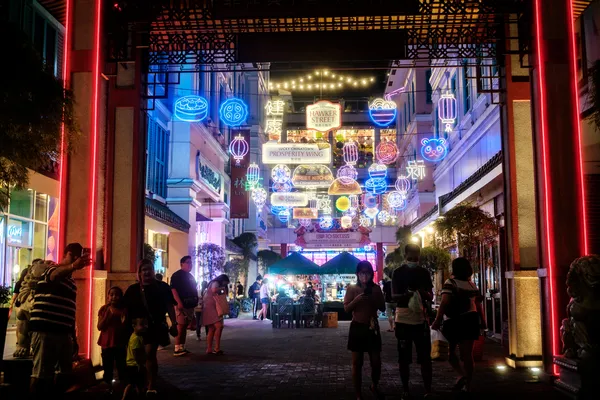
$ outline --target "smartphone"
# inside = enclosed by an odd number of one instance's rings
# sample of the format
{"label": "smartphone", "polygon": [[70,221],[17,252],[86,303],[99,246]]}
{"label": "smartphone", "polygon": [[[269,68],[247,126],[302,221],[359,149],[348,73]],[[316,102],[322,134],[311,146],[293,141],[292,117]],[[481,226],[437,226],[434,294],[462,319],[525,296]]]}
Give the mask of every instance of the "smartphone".
{"label": "smartphone", "polygon": [[90,257],[91,255],[91,248],[83,248],[82,251],[82,257],[87,257],[85,256]]}

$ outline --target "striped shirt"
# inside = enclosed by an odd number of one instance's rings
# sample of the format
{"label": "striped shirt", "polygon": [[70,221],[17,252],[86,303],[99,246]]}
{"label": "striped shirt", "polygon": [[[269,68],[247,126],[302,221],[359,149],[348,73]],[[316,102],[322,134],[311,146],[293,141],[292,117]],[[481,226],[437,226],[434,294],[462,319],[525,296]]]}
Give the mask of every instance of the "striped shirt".
{"label": "striped shirt", "polygon": [[59,278],[53,281],[50,278],[52,272],[58,267],[54,266],[47,269],[44,273],[35,290],[34,301],[29,326],[31,331],[43,332],[66,333],[70,333],[74,330],[76,310],[76,300],[77,288],[75,282],[71,276],[67,277]]}

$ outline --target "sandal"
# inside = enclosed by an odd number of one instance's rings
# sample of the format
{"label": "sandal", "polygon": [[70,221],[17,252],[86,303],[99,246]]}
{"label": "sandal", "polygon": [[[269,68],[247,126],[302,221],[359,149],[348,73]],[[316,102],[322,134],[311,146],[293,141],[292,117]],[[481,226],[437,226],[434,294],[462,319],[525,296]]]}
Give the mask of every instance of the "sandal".
{"label": "sandal", "polygon": [[224,355],[224,352],[221,350],[217,350],[219,351],[213,351],[212,354],[217,355]]}
{"label": "sandal", "polygon": [[452,388],[452,391],[455,392],[461,391],[466,386],[467,382],[467,378],[465,377],[460,377]]}

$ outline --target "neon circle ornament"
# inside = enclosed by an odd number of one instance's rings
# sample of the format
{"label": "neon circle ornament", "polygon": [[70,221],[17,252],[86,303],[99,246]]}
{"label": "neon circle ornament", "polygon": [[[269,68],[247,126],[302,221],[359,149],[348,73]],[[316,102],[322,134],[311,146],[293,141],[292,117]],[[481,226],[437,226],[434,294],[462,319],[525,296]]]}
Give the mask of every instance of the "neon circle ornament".
{"label": "neon circle ornament", "polygon": [[347,211],[350,207],[350,202],[349,198],[345,196],[340,196],[336,201],[335,205],[337,209],[338,210],[342,212]]}
{"label": "neon circle ornament", "polygon": [[370,193],[378,195],[379,194],[384,194],[387,190],[387,183],[385,179],[375,178],[369,178],[365,183],[365,190]]}
{"label": "neon circle ornament", "polygon": [[391,218],[390,212],[383,210],[382,211],[378,213],[377,217],[379,221],[380,222],[384,224],[388,222]]}
{"label": "neon circle ornament", "polygon": [[347,229],[351,227],[352,227],[352,218],[349,216],[342,216],[341,219],[340,223],[342,228]]}
{"label": "neon circle ornament", "polygon": [[249,149],[249,145],[242,134],[238,134],[229,145],[229,150],[234,158],[236,165],[240,165],[242,159],[248,154]]}
{"label": "neon circle ornament", "polygon": [[282,223],[286,223],[288,222],[290,217],[290,213],[288,209],[287,209],[280,211],[278,214],[278,218]]}
{"label": "neon circle ornament", "polygon": [[289,167],[287,165],[283,164],[278,164],[272,169],[271,173],[271,177],[274,183],[282,184],[285,183],[289,182],[291,179],[291,171]]}
{"label": "neon circle ornament", "polygon": [[369,115],[371,119],[374,124],[380,127],[387,127],[395,121],[397,114],[397,107],[395,102],[391,101],[387,101],[382,98],[376,98],[373,102],[369,104]]}
{"label": "neon circle ornament", "polygon": [[395,186],[396,190],[401,193],[404,194],[408,193],[411,187],[411,183],[409,179],[405,176],[401,175],[397,177],[395,184]]}
{"label": "neon circle ornament", "polygon": [[422,147],[421,148],[421,154],[424,159],[431,162],[438,162],[443,160],[447,156],[448,152],[445,138],[425,138],[421,140]]}
{"label": "neon circle ornament", "polygon": [[398,153],[398,149],[395,143],[389,141],[385,141],[378,144],[376,150],[376,154],[378,162],[384,164],[391,164],[395,162],[398,158],[399,154]]}
{"label": "neon circle ornament", "polygon": [[242,100],[237,98],[231,98],[222,103],[219,111],[219,115],[222,122],[226,125],[232,127],[238,127],[244,124],[249,114],[248,107],[246,103]]}
{"label": "neon circle ornament", "polygon": [[349,165],[354,165],[358,162],[359,156],[359,150],[357,145],[354,141],[350,141],[345,143],[342,149],[344,162]]}
{"label": "neon circle ornament", "polygon": [[376,207],[372,207],[374,208],[366,208],[364,211],[364,213],[368,218],[375,219],[378,214],[379,214],[379,209]]}
{"label": "neon circle ornament", "polygon": [[208,116],[209,106],[208,102],[204,97],[193,95],[189,95],[178,98],[175,102],[174,107],[174,114],[177,119],[188,122],[199,122],[204,120]]}
{"label": "neon circle ornament", "polygon": [[257,188],[253,190],[252,189],[251,197],[257,207],[261,208],[265,205],[267,197],[268,194],[264,188]]}
{"label": "neon circle ornament", "polygon": [[395,208],[400,207],[406,200],[405,195],[398,191],[393,191],[388,194],[386,199],[389,206],[394,209]]}
{"label": "neon circle ornament", "polygon": [[323,216],[319,221],[319,225],[321,229],[326,230],[333,228],[334,224],[333,218],[330,216]]}
{"label": "neon circle ornament", "polygon": [[336,176],[343,184],[348,185],[352,184],[358,177],[358,172],[354,166],[349,164],[343,166],[338,169]]}

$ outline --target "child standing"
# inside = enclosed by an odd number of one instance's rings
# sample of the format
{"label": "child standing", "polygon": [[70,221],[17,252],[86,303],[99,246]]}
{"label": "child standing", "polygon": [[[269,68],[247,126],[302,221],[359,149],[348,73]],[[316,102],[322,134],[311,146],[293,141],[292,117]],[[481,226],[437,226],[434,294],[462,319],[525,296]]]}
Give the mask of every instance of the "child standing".
{"label": "child standing", "polygon": [[100,331],[100,335],[98,343],[102,350],[102,362],[104,370],[104,382],[111,386],[114,378],[114,366],[116,365],[120,382],[125,379],[126,341],[126,314],[123,305],[123,291],[118,287],[113,287],[109,290],[108,297],[108,303],[100,308],[98,316],[99,318],[97,327]]}
{"label": "child standing", "polygon": [[126,363],[127,367],[127,384],[123,396],[123,400],[125,400],[130,397],[131,392],[135,392],[138,397],[145,386],[146,376],[146,371],[145,367],[146,363],[146,355],[144,347],[142,335],[145,333],[148,325],[147,320],[143,318],[135,318],[133,321],[133,327],[134,331],[131,335],[128,343]]}

